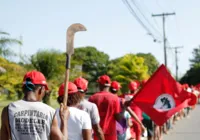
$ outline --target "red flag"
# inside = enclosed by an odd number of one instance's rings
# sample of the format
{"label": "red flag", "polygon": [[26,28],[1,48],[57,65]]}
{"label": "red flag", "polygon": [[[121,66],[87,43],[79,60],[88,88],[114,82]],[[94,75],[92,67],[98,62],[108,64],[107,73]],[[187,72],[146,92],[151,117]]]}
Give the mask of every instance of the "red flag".
{"label": "red flag", "polygon": [[159,68],[148,81],[145,85],[139,92],[139,93],[135,95],[134,102],[137,106],[141,108],[141,110],[145,112],[156,124],[160,126],[164,124],[172,115],[184,108],[188,106],[192,106],[192,105],[196,104],[196,99],[195,95],[184,90],[180,84],[174,80],[174,79],[163,64]]}

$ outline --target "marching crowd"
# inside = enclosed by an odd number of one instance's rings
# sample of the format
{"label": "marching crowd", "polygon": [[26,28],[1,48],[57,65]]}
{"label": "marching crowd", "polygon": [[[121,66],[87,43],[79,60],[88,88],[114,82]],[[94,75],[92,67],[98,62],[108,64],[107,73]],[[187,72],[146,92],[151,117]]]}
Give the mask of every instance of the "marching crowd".
{"label": "marching crowd", "polygon": [[[41,101],[45,95],[45,92],[48,88],[46,80],[43,74],[37,71],[31,71],[24,76],[23,85],[24,99],[12,103],[3,109],[1,120],[2,124],[1,129],[1,140],[49,140],[47,139],[56,140],[93,140],[142,140],[145,136],[149,140],[161,140],[163,132],[167,134],[176,122],[176,121],[188,115],[191,109],[189,106],[177,113],[162,126],[157,126],[148,115],[143,112],[134,102],[133,98],[141,88],[145,85],[146,81],[145,80],[141,82],[133,81],[127,84],[129,91],[118,96],[121,86],[117,81],[111,81],[110,77],[106,75],[99,76],[98,83],[99,91],[90,96],[88,100],[85,98],[88,88],[88,81],[82,77],[77,78],[72,82],[68,82],[68,94],[67,107],[63,105],[64,91],[64,83],[60,85],[57,100],[61,107],[55,110]],[[184,86],[185,90],[189,90],[189,87]]]}

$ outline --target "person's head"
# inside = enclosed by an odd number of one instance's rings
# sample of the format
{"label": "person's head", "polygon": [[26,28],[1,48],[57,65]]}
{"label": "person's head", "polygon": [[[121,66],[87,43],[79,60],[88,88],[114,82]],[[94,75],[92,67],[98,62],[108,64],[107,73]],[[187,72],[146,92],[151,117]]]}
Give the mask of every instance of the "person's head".
{"label": "person's head", "polygon": [[[25,95],[25,99],[28,100],[42,101],[42,100],[45,95],[45,91],[49,89],[48,88],[45,76],[40,72],[38,71],[33,70],[35,71],[33,71],[27,72],[24,77],[23,80],[23,91]],[[28,97],[32,96],[31,97],[31,98]]]}
{"label": "person's head", "polygon": [[79,92],[82,93],[83,97],[84,96],[88,89],[88,81],[86,79],[79,77],[80,78],[76,78],[74,81],[74,83],[77,87]]}
{"label": "person's head", "polygon": [[115,94],[119,91],[121,87],[120,83],[116,81],[112,81],[110,89],[110,92]]}
{"label": "person's head", "polygon": [[142,80],[141,85],[143,88],[144,86],[148,80],[144,79],[146,80]]}
{"label": "person's head", "polygon": [[[68,95],[67,106],[75,106],[82,100],[82,96],[80,92],[78,92],[77,86],[73,83],[72,82],[68,82]],[[64,96],[64,90],[65,86],[64,83],[60,85],[58,93],[58,97],[57,100],[59,104],[63,102]]]}
{"label": "person's head", "polygon": [[129,89],[131,93],[135,93],[139,86],[138,82],[134,81],[131,81],[128,86]]}
{"label": "person's head", "polygon": [[187,84],[183,84],[182,86],[184,90],[187,90],[189,87],[189,85]]}
{"label": "person's head", "polygon": [[102,77],[101,75],[97,81],[99,85],[99,90],[102,91],[109,91],[110,85],[111,87],[111,82],[110,77],[106,75],[102,75]]}

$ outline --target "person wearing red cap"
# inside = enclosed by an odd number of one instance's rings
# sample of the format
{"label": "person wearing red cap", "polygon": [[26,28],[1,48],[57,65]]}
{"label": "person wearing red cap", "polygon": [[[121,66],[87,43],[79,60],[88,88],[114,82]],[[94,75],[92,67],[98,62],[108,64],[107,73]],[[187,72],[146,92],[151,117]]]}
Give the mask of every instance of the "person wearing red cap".
{"label": "person wearing red cap", "polygon": [[[122,140],[129,139],[130,133],[129,129],[127,129],[131,126],[130,122],[131,124],[131,119],[129,118],[131,118],[130,114],[126,111],[126,107],[125,109],[123,102],[124,104],[124,102],[123,98],[120,98],[119,96],[119,101],[121,109],[121,112],[120,112],[123,117],[119,122],[117,120],[116,122],[117,138],[117,140]],[[116,95],[117,95],[117,94],[121,87],[120,83],[116,82],[118,81],[114,81],[111,83],[110,92],[112,93]]]}
{"label": "person wearing red cap", "polygon": [[131,81],[128,86],[129,90],[130,90],[131,94],[133,94],[137,93],[137,91],[140,85],[139,82],[135,81]]}
{"label": "person wearing red cap", "polygon": [[112,80],[110,89],[111,93],[116,94],[117,94],[117,93],[121,88],[121,87],[120,83],[116,81],[113,81]]}
{"label": "person wearing red cap", "polygon": [[[118,121],[122,118],[120,114],[120,105],[118,97],[109,92],[111,81],[108,75],[103,75],[101,76],[100,76],[97,82],[99,83],[99,89],[100,91],[91,96],[90,95],[89,101],[95,103],[97,106],[99,111],[100,117],[100,125],[104,133],[105,140],[115,140],[117,139],[116,126],[116,120]],[[95,133],[94,138],[96,140],[97,140],[97,137]]]}
{"label": "person wearing red cap", "polygon": [[[69,111],[70,113],[68,121],[68,140],[91,140],[91,136],[92,136],[91,132],[92,128],[91,124],[91,120],[88,114],[84,111],[77,108],[78,105],[82,99],[82,96],[80,92],[79,93],[77,87],[74,83],[70,82],[68,84],[68,95],[67,106],[69,106]],[[64,82],[59,88],[58,94],[59,96],[57,99],[58,102],[61,103],[63,102],[64,94]],[[60,120],[59,113],[59,109],[56,110],[56,115],[58,119],[59,127],[60,125]]]}
{"label": "person wearing red cap", "polygon": [[[128,87],[130,91],[134,91],[134,93],[137,93],[138,87],[140,86],[139,82],[135,81],[131,81],[128,86]],[[126,93],[124,93],[118,97],[123,98],[127,101],[128,101],[132,98],[134,94],[130,92]]]}
{"label": "person wearing red cap", "polygon": [[97,104],[92,103],[85,99],[84,99],[86,91],[87,93],[88,87],[88,81],[86,79],[79,77],[74,80],[74,84],[77,86],[78,90],[81,94],[83,98],[83,101],[82,99],[78,106],[79,109],[86,111],[89,115],[91,119],[92,125],[92,127],[97,136],[99,140],[104,140],[104,137],[103,132],[101,128],[99,122],[100,124],[100,119],[98,109],[96,105]]}
{"label": "person wearing red cap", "polygon": [[[145,127],[144,126],[140,120],[137,116],[132,110],[129,106],[125,106],[125,102],[124,98],[120,98],[119,96],[119,100],[121,109],[121,115],[124,117],[118,122],[116,122],[116,127],[118,136],[118,140],[123,140],[128,139],[130,134],[129,134],[130,132],[128,128],[127,130],[128,126],[131,127],[132,127],[131,117],[133,117],[134,120],[139,124],[140,124],[141,127],[143,131],[145,131]],[[118,81],[113,81],[111,84],[111,85],[110,89],[111,93],[115,94],[119,91],[121,87],[120,83],[116,82]]]}
{"label": "person wearing red cap", "polygon": [[50,140],[48,139],[55,140],[59,140],[68,139],[67,121],[69,114],[68,108],[61,103],[60,109],[61,125],[61,132],[58,126],[57,118],[53,116],[55,115],[55,110],[49,106],[41,102],[44,96],[45,96],[45,92],[48,88],[46,80],[43,74],[37,71],[32,71],[25,74],[23,81],[23,86],[24,98],[21,100],[13,102],[3,109],[1,124],[2,122],[1,131],[1,140],[11,140],[9,139],[17,140]]}
{"label": "person wearing red cap", "polygon": [[[141,129],[141,125],[133,119],[132,120],[133,125],[132,130],[132,132],[135,132],[135,138],[136,140],[140,140],[141,138],[142,131]],[[131,98],[134,97],[137,92],[139,87],[139,83],[135,81],[131,81],[128,86],[128,87],[130,91]],[[142,116],[142,110],[134,104],[134,103],[133,101],[130,105],[130,107],[136,114],[140,121],[142,121],[143,117]],[[131,99],[125,98],[126,100],[130,100]]]}

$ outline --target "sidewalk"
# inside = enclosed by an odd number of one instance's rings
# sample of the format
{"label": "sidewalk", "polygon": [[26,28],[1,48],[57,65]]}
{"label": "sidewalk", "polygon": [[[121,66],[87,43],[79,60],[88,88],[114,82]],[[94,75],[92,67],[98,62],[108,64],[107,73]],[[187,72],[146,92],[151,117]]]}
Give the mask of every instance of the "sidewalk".
{"label": "sidewalk", "polygon": [[197,105],[195,109],[191,111],[189,118],[184,118],[176,123],[173,127],[175,127],[171,130],[170,130],[169,134],[163,136],[163,140],[196,140],[200,139],[200,105]]}

